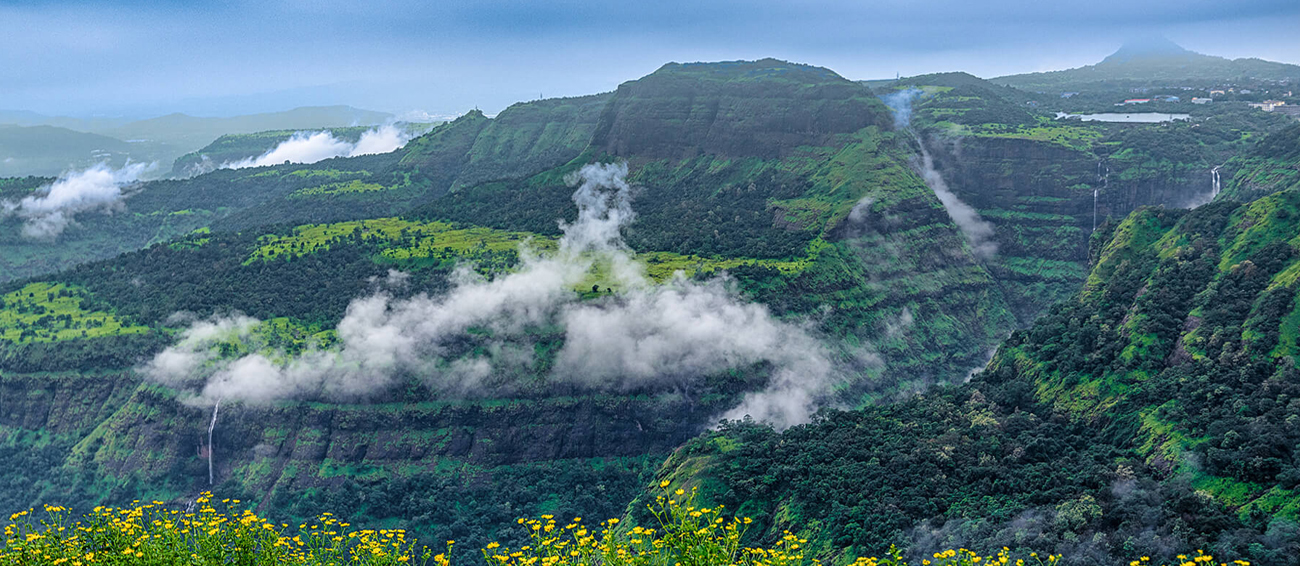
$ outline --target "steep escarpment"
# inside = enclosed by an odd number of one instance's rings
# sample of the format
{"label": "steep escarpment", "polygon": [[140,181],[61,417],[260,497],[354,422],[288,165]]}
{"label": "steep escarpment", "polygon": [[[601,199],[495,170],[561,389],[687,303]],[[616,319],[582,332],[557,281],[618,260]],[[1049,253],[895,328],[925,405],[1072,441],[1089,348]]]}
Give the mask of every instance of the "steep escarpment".
{"label": "steep escarpment", "polygon": [[935,162],[936,169],[960,199],[974,207],[994,227],[999,253],[989,262],[1023,325],[1033,321],[1045,306],[1071,295],[1084,276],[1090,233],[1109,219],[1119,219],[1141,206],[1156,205],[1181,208],[1207,202],[1215,196],[1214,169],[1234,156],[1250,151],[1256,141],[1242,132],[1278,128],[1277,120],[1229,107],[1197,110],[1190,120],[1151,124],[1113,124],[1054,118],[1035,112],[1030,95],[962,74],[952,73],[903,79],[894,88],[910,85],[919,91],[912,118]]}
{"label": "steep escarpment", "polygon": [[[1146,134],[1183,143],[1212,128],[1153,127],[1125,130],[1051,121],[1029,110],[1016,93],[962,75],[936,79],[918,105],[916,125],[943,178],[994,227],[1000,252],[979,255],[919,174],[914,137],[895,130],[887,108],[867,89],[824,69],[768,61],[670,66],[607,95],[520,104],[491,119],[474,112],[439,127],[391,154],[230,171],[142,186],[123,205],[142,227],[167,218],[185,234],[155,233],[146,248],[4,287],[0,316],[23,327],[0,335],[0,371],[16,390],[75,391],[71,373],[97,377],[112,395],[86,389],[85,399],[103,399],[93,417],[66,418],[65,393],[35,394],[3,423],[8,454],[30,454],[10,504],[120,502],[143,497],[185,502],[213,478],[219,493],[251,501],[280,518],[350,508],[358,521],[411,527],[427,538],[464,540],[464,548],[496,538],[519,516],[555,512],[617,516],[668,452],[777,379],[782,358],[698,371],[664,371],[645,381],[584,382],[554,371],[569,340],[564,314],[621,308],[666,288],[698,290],[711,280],[708,295],[808,339],[836,368],[816,392],[826,404],[857,408],[911,397],[935,384],[960,384],[983,365],[1003,338],[1085,281],[1095,190],[1116,200],[1098,214],[1099,233],[1112,234],[1104,219],[1164,194],[1115,189],[1126,172],[1183,171],[1189,161],[1158,153]],[[1198,499],[1153,477],[1163,469],[1114,442],[1131,428],[1095,429],[1025,386],[993,386],[988,379],[892,407],[840,414],[782,435],[760,426],[731,426],[680,453],[683,473],[719,464],[700,475],[773,528],[793,516],[834,518],[814,526],[819,542],[869,548],[925,521],[934,532],[988,534],[973,519],[1041,513],[1053,531],[1034,548],[1092,541],[1096,508],[1119,518],[1103,487],[1126,477],[1180,501],[1162,517],[1183,515]],[[205,381],[143,382],[140,371],[162,347],[186,340],[196,321],[241,321],[247,328],[199,353],[217,367],[252,358],[282,369],[306,352],[332,360],[359,327],[342,324],[357,309],[384,317],[413,304],[434,307],[460,285],[482,290],[506,281],[551,251],[579,216],[573,180],[592,162],[626,162],[630,187],[619,207],[619,231],[603,243],[647,275],[626,287],[600,263],[553,292],[566,309],[511,327],[490,319],[412,346],[431,363],[356,373],[365,394],[333,395],[319,389],[283,390],[270,399],[224,398],[209,444],[214,398],[185,402]],[[1141,540],[1143,550],[1182,533],[1171,527]],[[1038,496],[1029,487],[1041,481],[1060,487]],[[817,440],[835,418],[834,442]],[[1165,228],[1182,217],[1170,211],[1157,224]],[[405,317],[417,326],[437,317]]]}
{"label": "steep escarpment", "polygon": [[452,189],[470,187],[489,181],[514,178],[563,165],[577,157],[587,148],[603,110],[611,97],[608,93],[578,97],[542,100],[512,105],[493,118],[477,137],[468,152],[469,161],[454,182]]}
{"label": "steep escarpment", "polygon": [[1296,417],[1300,375],[1296,369],[1300,259],[1300,193],[1288,190],[1245,205],[1221,201],[1188,212],[1157,209],[1137,210],[1107,234],[1083,290],[1004,342],[988,367],[965,386],[934,391],[894,406],[825,414],[816,423],[781,433],[739,422],[679,448],[660,473],[699,486],[717,502],[762,518],[767,539],[789,526],[809,525],[802,534],[829,559],[877,552],[900,539],[910,541],[908,552],[919,558],[947,545],[989,545],[1065,554],[1066,563],[1107,563],[1136,552],[1160,561],[1199,548],[1264,564],[1289,564],[1300,541],[1289,529],[1300,507]]}
{"label": "steep escarpment", "polygon": [[[267,404],[223,402],[209,447],[210,407],[189,408],[176,392],[133,375],[166,343],[181,340],[189,322],[242,313],[261,321],[247,339],[223,342],[212,361],[241,356],[262,343],[277,360],[339,343],[341,321],[359,298],[438,296],[474,277],[500,280],[521,267],[520,242],[554,251],[560,225],[577,217],[569,176],[591,161],[628,161],[634,218],[621,237],[652,283],[671,281],[677,271],[698,282],[729,274],[713,284],[739,304],[763,303],[762,310],[815,339],[844,370],[818,395],[853,406],[895,398],[934,382],[961,381],[1016,324],[996,283],[907,160],[911,150],[888,126],[882,105],[869,91],[823,70],[770,62],[695,68],[727,87],[696,92],[697,81],[683,81],[655,96],[626,89],[604,97],[516,107],[493,120],[472,114],[440,127],[395,154],[224,172],[147,187],[139,197],[167,210],[188,201],[214,211],[225,198],[238,207],[207,230],[7,289],[19,295],[2,306],[26,326],[6,352],[4,375],[38,391],[53,374],[99,371],[123,390],[90,427],[78,425],[41,451],[42,480],[24,480],[13,502],[114,502],[142,497],[179,502],[207,485],[209,461],[218,492],[255,502],[278,517],[299,517],[346,502],[357,516],[411,527],[427,537],[481,542],[498,538],[517,516],[555,511],[617,516],[663,456],[773,379],[772,363],[744,364],[700,375],[673,375],[634,386],[581,386],[551,373],[568,338],[558,319],[522,331],[529,363],[487,377],[479,390],[438,387],[443,370],[374,376],[371,394],[355,400],[314,395]],[[650,119],[660,142],[696,149],[667,157],[648,145],[645,154],[576,143],[589,111],[621,103],[612,123]],[[797,117],[751,124],[733,117],[707,125],[655,119],[644,109],[673,108],[683,97],[706,106],[764,109],[764,115]],[[451,362],[477,359],[497,351],[490,324],[444,341],[439,354]],[[621,304],[599,269],[564,295],[576,306]],[[7,425],[14,453],[34,447],[47,421],[17,416]],[[121,341],[102,362],[48,350],[46,344],[100,346],[129,339],[145,341],[134,351]],[[825,116],[800,114],[817,99],[830,109],[842,89],[842,108]],[[523,166],[578,152],[570,161],[530,174]],[[456,187],[473,170],[490,181]],[[23,353],[38,350],[47,355],[37,363]],[[311,224],[272,225],[301,218]]]}
{"label": "steep escarpment", "polygon": [[593,139],[593,146],[612,155],[642,158],[685,158],[703,154],[773,158],[785,157],[802,146],[825,146],[837,134],[850,134],[868,126],[886,127],[891,123],[888,112],[867,88],[823,68],[766,59],[720,63],[669,64],[641,79],[622,84],[602,116]]}
{"label": "steep escarpment", "polygon": [[1225,164],[1219,172],[1223,198],[1245,201],[1300,186],[1300,123],[1269,135],[1260,141],[1249,153],[1235,158]]}
{"label": "steep escarpment", "polygon": [[0,382],[0,452],[8,488],[2,501],[6,509],[19,509],[48,499],[76,500],[80,506],[103,500],[160,499],[173,502],[208,488],[208,458],[213,460],[218,491],[254,501],[262,511],[280,517],[305,518],[330,508],[347,510],[348,516],[405,528],[429,540],[457,539],[477,548],[498,537],[518,538],[506,530],[517,514],[547,512],[558,498],[569,509],[616,516],[657,460],[698,431],[680,416],[689,411],[684,399],[608,397],[601,401],[576,399],[393,403],[354,405],[291,404],[273,407],[224,406],[221,410],[209,445],[207,430],[211,411],[179,405],[171,393],[122,375],[93,378],[64,374],[6,378]]}
{"label": "steep escarpment", "polygon": [[[128,187],[122,199],[106,213],[84,213],[54,240],[34,240],[21,236],[22,219],[10,215],[0,220],[0,282],[49,272],[131,251],[203,228],[237,230],[282,223],[326,222],[395,215],[446,194],[454,186],[468,186],[487,180],[525,177],[570,161],[586,148],[607,96],[597,95],[515,104],[493,120],[476,111],[439,126],[393,153],[329,159],[313,164],[289,164],[233,170],[221,169],[186,179],[161,180]],[[208,167],[259,154],[290,137],[296,130],[232,136],[217,141],[209,148]],[[345,141],[357,139],[368,128],[331,129]],[[202,164],[202,156],[196,154],[180,166]]]}

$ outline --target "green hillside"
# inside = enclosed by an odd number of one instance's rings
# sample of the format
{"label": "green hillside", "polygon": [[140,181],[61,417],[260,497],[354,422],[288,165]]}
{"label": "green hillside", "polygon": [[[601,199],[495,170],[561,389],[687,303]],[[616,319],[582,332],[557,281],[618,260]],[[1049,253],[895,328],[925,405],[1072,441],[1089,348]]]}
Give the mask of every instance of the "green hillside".
{"label": "green hillside", "polygon": [[[410,274],[403,295],[444,292],[458,263],[470,260],[488,278],[518,267],[518,243],[529,239],[544,249],[575,210],[564,176],[592,160],[628,159],[639,191],[632,204],[637,216],[624,235],[651,278],[662,281],[677,269],[701,279],[729,270],[740,292],[793,321],[815,318],[816,329],[868,361],[862,374],[838,386],[837,397],[851,406],[893,397],[926,382],[961,380],[1016,323],[992,278],[974,257],[934,196],[909,168],[910,149],[889,130],[889,112],[867,89],[824,70],[770,62],[722,65],[706,88],[675,75],[699,73],[708,66],[668,66],[643,80],[661,93],[630,82],[613,95],[519,105],[492,120],[474,113],[439,127],[394,154],[213,173],[190,179],[149,183],[125,205],[207,230],[35,280],[84,292],[82,311],[110,313],[134,334],[66,339],[62,324],[0,344],[5,398],[27,391],[22,405],[4,404],[0,444],[12,460],[8,509],[39,500],[98,502],[146,497],[171,500],[207,486],[206,463],[191,441],[211,415],[177,402],[176,392],[144,381],[132,371],[185,326],[177,311],[200,317],[238,311],[262,320],[258,339],[291,351],[331,339],[349,304],[395,267]],[[268,406],[224,405],[216,435],[218,491],[252,501],[277,516],[306,517],[344,501],[371,524],[403,525],[425,537],[464,539],[467,548],[498,538],[516,514],[565,510],[594,516],[617,515],[667,454],[768,379],[766,368],[741,368],[680,383],[613,393],[546,381],[564,338],[561,328],[530,329],[537,362],[522,374],[495,376],[491,395],[450,398],[410,375],[363,402],[288,402]],[[711,98],[738,108],[754,104],[821,107],[820,113],[793,121],[675,120]],[[627,150],[636,134],[619,123],[655,131],[659,140],[642,155]],[[65,417],[83,399],[93,399],[94,413]],[[475,355],[473,334],[448,355]],[[659,148],[703,144],[688,154],[663,155]],[[432,512],[434,502],[456,501],[457,513]],[[495,179],[465,188],[456,184],[475,175]],[[698,88],[691,96],[678,96],[673,88]]]}
{"label": "green hillside", "polygon": [[1256,150],[1256,141],[1293,123],[1284,117],[1228,105],[1194,107],[1190,120],[1151,124],[1126,124],[1061,120],[1026,104],[1034,96],[959,72],[900,79],[891,88],[915,87],[922,91],[914,103],[912,120],[954,192],[994,225],[999,252],[989,267],[1000,282],[1023,324],[1033,321],[1049,304],[1073,294],[1085,273],[1089,233],[1109,218],[1118,219],[1142,205],[1185,207],[1209,201],[1213,193],[1213,168]]}
{"label": "green hillside", "polygon": [[[281,143],[288,140],[302,130],[269,130],[252,133],[223,135],[201,149],[184,155],[176,159],[172,166],[172,176],[184,176],[195,173],[207,172],[223,164],[259,156],[273,149]],[[326,131],[338,139],[355,143],[365,131],[372,129],[368,126],[354,126],[356,127],[315,128],[310,131]]]}
{"label": "green hillside", "polygon": [[1300,230],[1300,193],[1288,190],[1245,205],[1222,201],[1190,212],[1143,209],[1099,235],[1091,274],[1081,293],[1057,306],[1028,330],[1016,332],[1000,347],[990,366],[967,385],[935,391],[889,407],[826,414],[813,424],[782,433],[740,422],[690,442],[670,459],[660,473],[701,488],[716,502],[763,519],[767,540],[784,528],[806,525],[799,534],[827,558],[879,553],[902,538],[914,558],[960,543],[1064,554],[1069,563],[1112,563],[1141,554],[1165,561],[1200,548],[1219,556],[1240,556],[1256,564],[1289,564],[1300,541],[1290,530],[1299,509],[1296,408],[1290,401],[1300,380],[1295,368]]}
{"label": "green hillside", "polygon": [[1296,124],[1263,138],[1250,152],[1234,158],[1226,163],[1221,174],[1223,189],[1223,197],[1242,201],[1300,186],[1300,124]]}
{"label": "green hillside", "polygon": [[[1286,150],[1258,141],[1280,126],[1271,118],[1208,107],[1197,122],[1116,126],[1054,119],[1028,104],[1033,96],[959,73],[917,77],[889,87],[918,86],[911,131],[899,131],[876,91],[821,68],[767,59],[750,62],[669,64],[608,94],[516,104],[492,119],[476,111],[436,127],[393,153],[233,170],[134,185],[113,214],[81,213],[54,242],[25,240],[20,216],[0,218],[0,491],[0,514],[47,502],[86,507],[150,499],[182,504],[203,490],[247,501],[274,520],[295,521],[344,508],[356,523],[406,529],[426,541],[456,539],[463,560],[489,541],[523,544],[515,518],[557,512],[595,517],[621,516],[658,474],[702,487],[704,495],[757,520],[760,539],[800,524],[817,556],[840,562],[902,542],[911,555],[980,541],[1091,557],[1160,556],[1204,542],[1221,555],[1262,559],[1290,532],[1267,526],[1287,503],[1241,507],[1271,487],[1258,477],[1168,464],[1170,439],[1200,439],[1208,423],[1177,415],[1146,421],[1151,403],[1137,382],[1202,367],[1191,363],[1166,367],[1170,321],[1191,317],[1191,298],[1174,302],[1188,313],[1149,314],[1169,271],[1201,278],[1168,292],[1225,305],[1261,294],[1256,287],[1218,289],[1246,258],[1283,275],[1295,270],[1273,239],[1290,239],[1288,191],[1243,207],[1225,200],[1190,212],[1140,207],[1188,204],[1209,194],[1212,167],[1253,150],[1283,160]],[[772,360],[609,387],[566,380],[556,373],[568,335],[556,314],[523,323],[511,334],[492,324],[472,325],[436,346],[435,363],[370,376],[366,394],[320,392],[223,405],[209,444],[213,410],[185,394],[203,383],[150,381],[143,376],[157,352],[188,339],[192,322],[241,314],[261,321],[215,340],[209,365],[260,352],[273,364],[332,349],[352,332],[343,322],[361,298],[397,303],[441,297],[466,281],[511,282],[532,254],[552,254],[578,213],[572,176],[590,163],[627,163],[632,215],[615,244],[647,275],[646,286],[672,285],[675,271],[699,286],[706,281],[824,344],[839,370],[819,401],[843,409],[782,433],[750,422],[708,431],[719,416],[781,377]],[[919,171],[923,149],[952,191],[994,227],[998,253],[978,255]],[[562,291],[574,310],[630,300],[609,266],[595,264]],[[1057,375],[1057,358],[1103,335],[1128,341],[1099,351],[1112,373]],[[509,355],[525,360],[460,387],[440,380],[452,368]],[[219,139],[209,150],[248,153],[283,140],[284,131]],[[1220,358],[1235,318],[1213,325],[1201,358]],[[0,199],[21,199],[49,180],[28,178],[0,182]],[[1273,318],[1252,314],[1249,334],[1268,341]],[[987,372],[963,385],[998,350]]]}

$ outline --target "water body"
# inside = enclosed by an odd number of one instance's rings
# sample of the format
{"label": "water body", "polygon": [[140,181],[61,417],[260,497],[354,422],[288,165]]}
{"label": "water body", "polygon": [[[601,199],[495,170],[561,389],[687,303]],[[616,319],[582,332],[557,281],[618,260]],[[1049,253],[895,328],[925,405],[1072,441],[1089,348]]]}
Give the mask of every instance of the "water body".
{"label": "water body", "polygon": [[1072,114],[1060,112],[1055,114],[1058,119],[1064,118],[1079,119],[1083,121],[1117,122],[1122,123],[1159,123],[1177,120],[1190,120],[1190,114],[1154,113],[1150,112],[1142,113],[1107,113],[1085,114]]}

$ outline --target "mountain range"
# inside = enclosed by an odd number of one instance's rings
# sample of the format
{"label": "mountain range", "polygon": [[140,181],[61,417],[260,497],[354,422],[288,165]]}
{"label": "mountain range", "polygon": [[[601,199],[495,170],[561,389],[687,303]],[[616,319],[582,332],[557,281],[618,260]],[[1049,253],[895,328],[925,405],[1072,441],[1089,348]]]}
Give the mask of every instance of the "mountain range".
{"label": "mountain range", "polygon": [[[1297,227],[1300,127],[1289,117],[1225,101],[1187,108],[1188,120],[1133,124],[1057,119],[1042,94],[961,73],[927,75],[865,85],[816,66],[765,60],[666,65],[609,93],[515,104],[492,118],[475,111],[430,129],[393,152],[214,171],[188,178],[122,183],[119,198],[101,206],[63,209],[69,220],[54,237],[31,237],[53,214],[34,205],[0,219],[0,512],[48,502],[83,507],[141,499],[182,505],[207,488],[286,521],[331,511],[434,541],[456,539],[464,561],[489,541],[522,542],[515,518],[546,513],[647,521],[642,505],[663,480],[754,519],[747,541],[768,543],[794,531],[823,562],[845,563],[898,546],[912,559],[958,545],[1063,553],[1070,564],[1165,559],[1200,548],[1262,564],[1286,564],[1299,550],[1295,410]],[[293,134],[228,135],[176,163],[256,157]],[[1123,50],[1094,68],[1121,69],[1173,59],[1219,65],[1160,46]],[[0,179],[0,203],[44,202],[51,178]],[[1128,97],[1129,87],[1105,83],[1097,97]]]}
{"label": "mountain range", "polygon": [[1067,70],[1011,75],[991,79],[993,82],[1029,91],[1084,91],[1107,87],[1176,86],[1187,85],[1201,87],[1225,85],[1240,81],[1257,81],[1300,82],[1300,65],[1281,63],[1254,58],[1231,59],[1192,52],[1162,37],[1140,39],[1125,44],[1118,51],[1096,64]]}
{"label": "mountain range", "polygon": [[244,134],[281,129],[301,130],[381,124],[394,118],[391,114],[362,110],[346,106],[299,107],[288,111],[225,117],[196,117],[178,113],[144,120],[55,117],[28,112],[0,110],[0,176],[54,176],[104,162],[120,167],[128,160],[159,163],[157,177],[167,172],[167,166],[182,155],[197,150],[226,134]]}

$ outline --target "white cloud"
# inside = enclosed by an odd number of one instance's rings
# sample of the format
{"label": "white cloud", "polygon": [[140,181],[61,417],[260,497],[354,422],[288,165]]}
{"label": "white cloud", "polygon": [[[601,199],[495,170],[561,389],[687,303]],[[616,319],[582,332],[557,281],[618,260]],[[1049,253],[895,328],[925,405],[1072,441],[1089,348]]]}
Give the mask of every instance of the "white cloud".
{"label": "white cloud", "polygon": [[[626,164],[586,166],[569,181],[579,185],[573,196],[579,210],[577,221],[563,225],[564,235],[555,254],[539,257],[523,247],[521,269],[488,281],[466,267],[454,272],[451,290],[440,296],[419,295],[399,300],[384,290],[352,301],[337,328],[338,346],[312,349],[295,356],[262,349],[236,359],[219,359],[214,336],[248,331],[250,318],[219,318],[199,323],[142,370],[145,374],[170,385],[193,383],[191,403],[210,404],[224,398],[260,402],[294,398],[357,398],[388,388],[399,374],[419,375],[434,389],[453,396],[489,393],[511,387],[508,377],[534,365],[530,330],[554,324],[563,329],[565,342],[547,379],[593,389],[624,390],[661,384],[671,386],[730,369],[770,368],[768,389],[745,396],[742,405],[723,416],[730,418],[753,417],[783,427],[805,422],[829,394],[831,384],[841,372],[828,348],[805,327],[775,319],[763,305],[745,301],[726,277],[697,284],[679,275],[661,286],[647,279],[621,239],[620,230],[632,220],[631,187],[625,182]],[[598,265],[620,292],[583,301],[575,291]],[[467,341],[479,354],[465,355]]]}
{"label": "white cloud", "polygon": [[224,164],[220,168],[235,169],[276,165],[287,162],[309,164],[336,157],[351,157],[392,152],[404,146],[414,135],[411,131],[389,124],[364,131],[356,144],[337,138],[329,131],[307,132],[297,132],[288,139],[262,155]]}
{"label": "white cloud", "polygon": [[53,183],[34,194],[17,201],[0,201],[0,217],[15,214],[25,219],[22,234],[26,237],[34,239],[53,239],[60,235],[73,221],[77,214],[94,211],[111,211],[118,207],[125,195],[122,188],[136,181],[143,172],[153,169],[157,164],[129,163],[120,169],[114,169],[103,162],[84,170],[65,174]]}
{"label": "white cloud", "polygon": [[939,172],[935,169],[932,157],[920,136],[910,127],[913,100],[923,93],[919,89],[910,88],[897,91],[882,98],[893,112],[896,127],[907,131],[915,140],[919,147],[920,155],[917,165],[924,181],[934,193],[967,241],[976,257],[987,260],[995,256],[997,251],[994,226],[983,219],[975,209],[960,199],[950,188]]}

